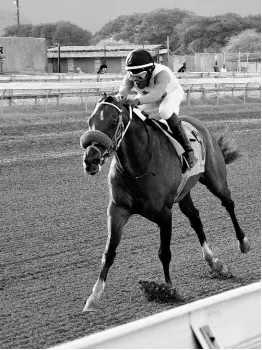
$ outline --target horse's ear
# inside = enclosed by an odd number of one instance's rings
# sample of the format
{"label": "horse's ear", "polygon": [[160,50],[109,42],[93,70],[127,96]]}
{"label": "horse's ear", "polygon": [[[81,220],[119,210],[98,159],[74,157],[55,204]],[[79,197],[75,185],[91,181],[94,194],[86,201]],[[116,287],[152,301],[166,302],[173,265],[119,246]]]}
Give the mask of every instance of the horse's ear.
{"label": "horse's ear", "polygon": [[99,103],[103,101],[107,98],[107,95],[104,91],[100,96],[98,103]]}

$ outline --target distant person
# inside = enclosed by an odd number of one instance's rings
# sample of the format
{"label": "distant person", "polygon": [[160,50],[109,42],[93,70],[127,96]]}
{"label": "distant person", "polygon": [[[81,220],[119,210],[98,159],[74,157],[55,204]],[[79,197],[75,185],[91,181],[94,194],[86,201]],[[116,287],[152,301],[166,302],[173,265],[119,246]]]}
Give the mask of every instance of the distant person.
{"label": "distant person", "polygon": [[6,57],[4,56],[3,51],[3,47],[0,47],[0,74],[3,74],[3,63]]}
{"label": "distant person", "polygon": [[186,62],[183,62],[183,64],[179,69],[177,72],[181,73],[179,72],[185,72],[186,70]]}
{"label": "distant person", "polygon": [[214,72],[219,72],[219,67],[217,61],[215,61],[215,63],[213,67]]}
{"label": "distant person", "polygon": [[83,74],[83,72],[82,72],[80,67],[77,67],[77,71],[79,74]]}
{"label": "distant person", "polygon": [[105,74],[107,71],[107,66],[106,64],[102,64],[97,72],[97,81],[100,81],[100,76],[101,74]]}
{"label": "distant person", "polygon": [[220,72],[227,72],[227,69],[224,63],[222,67],[220,70]]}
{"label": "distant person", "polygon": [[102,64],[97,72],[97,74],[105,74],[107,71],[107,65],[106,64]]}

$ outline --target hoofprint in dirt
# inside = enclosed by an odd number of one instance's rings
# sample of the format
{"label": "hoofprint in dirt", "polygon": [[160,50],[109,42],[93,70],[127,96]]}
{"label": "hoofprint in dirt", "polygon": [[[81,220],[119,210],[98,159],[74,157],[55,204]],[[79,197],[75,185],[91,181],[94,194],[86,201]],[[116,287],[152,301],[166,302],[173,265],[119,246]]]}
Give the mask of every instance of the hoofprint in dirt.
{"label": "hoofprint in dirt", "polygon": [[106,220],[106,209],[108,201],[107,176],[109,164],[94,178],[84,176],[82,168],[82,154],[79,148],[79,136],[86,127],[86,115],[81,111],[62,116],[64,111],[48,115],[29,115],[19,116],[9,115],[1,129],[0,145],[4,152],[0,156],[1,160],[12,160],[2,164],[0,176],[2,190],[1,197],[1,258],[2,262],[1,283],[2,305],[0,331],[0,348],[43,348],[149,315],[196,300],[260,280],[260,106],[239,105],[235,106],[194,107],[180,111],[203,119],[216,135],[229,125],[243,155],[239,161],[228,166],[228,180],[236,207],[236,212],[253,248],[248,255],[241,255],[237,246],[232,225],[219,202],[199,184],[191,194],[200,213],[207,235],[208,241],[214,252],[230,269],[232,277],[226,278],[211,274],[204,262],[198,240],[186,219],[175,206],[173,210],[173,225],[171,274],[174,287],[171,298],[149,301],[141,289],[141,280],[150,288],[154,283],[159,289],[164,288],[162,268],[158,258],[159,233],[155,225],[135,215],[126,227],[101,305],[101,309],[95,314],[82,314],[82,307],[96,279],[107,235]]}

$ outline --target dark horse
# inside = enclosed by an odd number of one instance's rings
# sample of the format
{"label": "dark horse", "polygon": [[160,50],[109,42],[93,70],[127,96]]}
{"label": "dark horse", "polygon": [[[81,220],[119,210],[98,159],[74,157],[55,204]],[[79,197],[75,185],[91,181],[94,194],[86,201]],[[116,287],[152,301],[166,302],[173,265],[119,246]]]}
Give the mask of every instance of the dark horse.
{"label": "dark horse", "polygon": [[[124,226],[132,214],[139,214],[160,226],[160,237],[159,258],[162,263],[166,283],[171,285],[169,266],[171,259],[170,245],[172,226],[172,208],[176,194],[182,175],[182,164],[171,143],[160,129],[150,123],[142,121],[128,106],[121,103],[111,96],[104,95],[99,101],[88,122],[89,129],[81,136],[80,143],[85,150],[83,158],[84,171],[88,174],[93,175],[97,173],[107,158],[114,154],[110,168],[109,179],[110,200],[107,213],[108,221],[108,238],[102,260],[102,264],[99,276],[92,293],[85,304],[84,311],[97,309],[99,305],[99,300],[104,289],[108,272],[114,260],[117,248],[120,242]],[[178,201],[179,207],[182,212],[189,220],[198,237],[203,252],[203,256],[212,270],[221,271],[225,268],[220,260],[216,259],[208,245],[199,214],[192,201],[190,191],[198,181],[209,189],[215,196],[219,198],[229,214],[231,218],[239,245],[242,253],[247,253],[251,247],[243,231],[240,227],[234,212],[234,203],[231,197],[226,178],[226,164],[230,163],[237,159],[240,155],[236,149],[230,148],[230,142],[224,135],[217,141],[201,121],[191,117],[181,117],[181,119],[190,123],[197,129],[203,139],[206,151],[206,158],[205,171],[195,176],[188,189]]]}

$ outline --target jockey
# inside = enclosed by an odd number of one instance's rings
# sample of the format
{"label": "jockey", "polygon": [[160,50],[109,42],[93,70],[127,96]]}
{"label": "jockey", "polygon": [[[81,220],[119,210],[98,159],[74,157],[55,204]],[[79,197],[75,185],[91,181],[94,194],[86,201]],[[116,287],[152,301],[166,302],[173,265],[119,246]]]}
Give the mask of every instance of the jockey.
{"label": "jockey", "polygon": [[180,104],[183,99],[184,92],[181,86],[171,70],[167,66],[155,63],[151,55],[148,51],[141,49],[137,49],[130,52],[126,60],[126,70],[128,71],[119,89],[117,96],[119,98],[126,98],[131,90],[134,89],[137,93],[136,98],[128,98],[127,101],[130,106],[139,108],[146,113],[150,113],[157,108],[161,118],[165,120],[169,126],[176,140],[181,144],[185,151],[185,157],[190,168],[194,167],[197,161],[180,119],[178,116]]}

